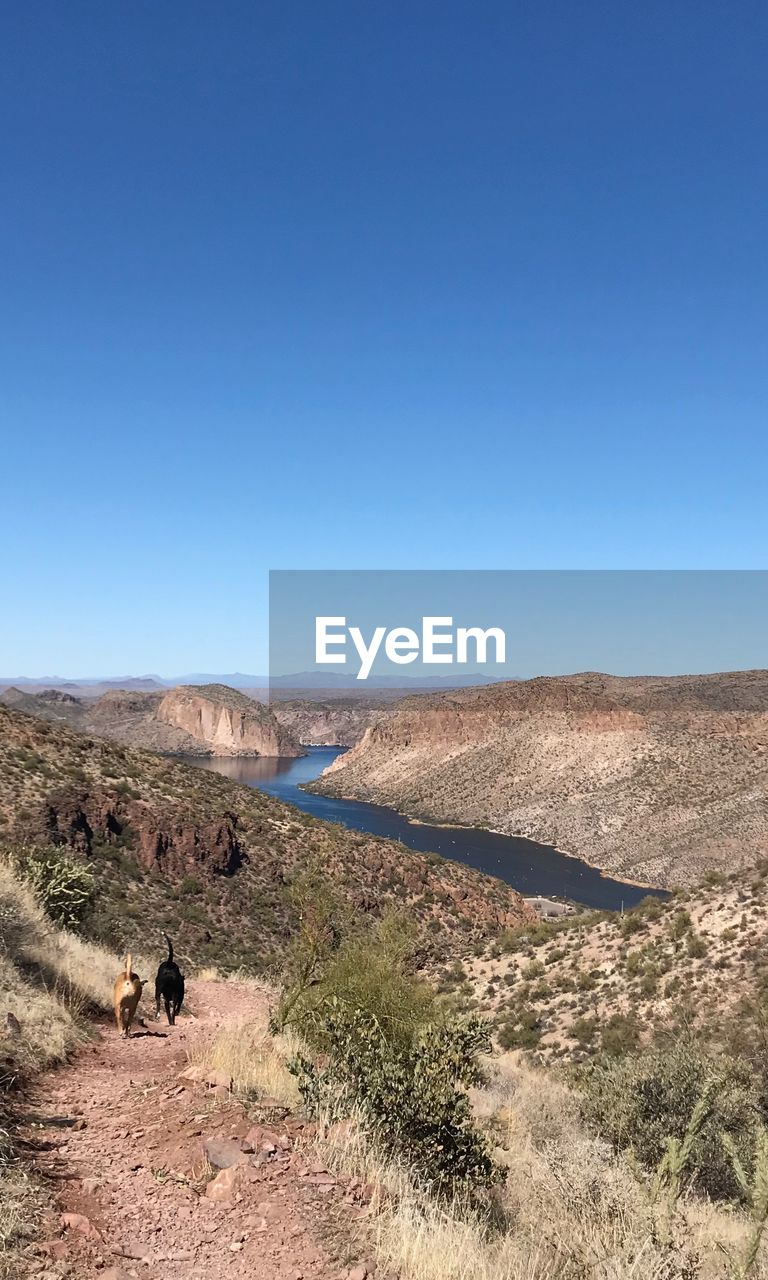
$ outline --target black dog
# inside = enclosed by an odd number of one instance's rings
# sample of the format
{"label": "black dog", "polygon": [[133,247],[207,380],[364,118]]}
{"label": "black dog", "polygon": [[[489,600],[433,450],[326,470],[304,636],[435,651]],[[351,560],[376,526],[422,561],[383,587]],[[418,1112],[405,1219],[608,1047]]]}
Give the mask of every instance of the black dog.
{"label": "black dog", "polygon": [[182,1006],[184,995],[184,976],[173,959],[173,947],[169,935],[164,935],[168,948],[168,957],[159,965],[155,985],[156,1009],[156,1019],[160,1018],[160,1004],[163,1000],[169,1025],[174,1025],[176,1017]]}

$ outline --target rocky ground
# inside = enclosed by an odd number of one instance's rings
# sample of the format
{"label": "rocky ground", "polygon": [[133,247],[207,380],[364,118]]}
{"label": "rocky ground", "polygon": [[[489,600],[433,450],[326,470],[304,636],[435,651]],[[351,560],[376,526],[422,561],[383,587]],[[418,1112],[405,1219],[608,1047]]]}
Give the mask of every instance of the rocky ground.
{"label": "rocky ground", "polygon": [[194,980],[189,985],[190,1014],[173,1027],[153,1021],[136,1027],[127,1042],[118,1037],[112,1025],[100,1026],[96,1040],[65,1067],[41,1077],[24,1102],[20,1132],[39,1175],[53,1196],[42,1243],[31,1248],[27,1275],[42,1279],[103,1280],[220,1280],[362,1280],[374,1274],[375,1264],[365,1260],[363,1243],[368,1191],[354,1180],[346,1183],[327,1171],[313,1149],[311,1126],[265,1099],[251,1112],[231,1094],[228,1079],[187,1062],[194,1045],[229,1023],[266,1016],[266,999],[252,985]]}

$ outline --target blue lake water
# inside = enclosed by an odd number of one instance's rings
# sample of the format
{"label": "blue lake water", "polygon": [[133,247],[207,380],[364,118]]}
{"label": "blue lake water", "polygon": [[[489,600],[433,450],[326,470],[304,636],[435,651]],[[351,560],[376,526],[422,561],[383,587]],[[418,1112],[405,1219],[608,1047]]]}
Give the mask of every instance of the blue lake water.
{"label": "blue lake water", "polygon": [[616,910],[633,905],[652,891],[609,878],[577,858],[569,857],[546,845],[522,838],[500,835],[477,828],[453,828],[410,822],[406,817],[385,806],[315,795],[301,790],[301,785],[317,777],[340,753],[339,748],[315,747],[300,759],[270,758],[189,758],[189,762],[261,790],[316,817],[402,843],[412,849],[424,852],[432,851],[503,880],[525,895],[561,896],[590,907]]}

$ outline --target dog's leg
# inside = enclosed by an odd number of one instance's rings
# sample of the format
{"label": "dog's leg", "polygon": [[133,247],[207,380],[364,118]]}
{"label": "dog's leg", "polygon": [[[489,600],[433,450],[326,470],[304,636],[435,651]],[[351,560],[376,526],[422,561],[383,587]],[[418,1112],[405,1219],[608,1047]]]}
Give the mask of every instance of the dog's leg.
{"label": "dog's leg", "polygon": [[164,999],[165,1010],[167,1019],[169,1025],[173,1025],[172,1008],[170,998],[165,994]]}

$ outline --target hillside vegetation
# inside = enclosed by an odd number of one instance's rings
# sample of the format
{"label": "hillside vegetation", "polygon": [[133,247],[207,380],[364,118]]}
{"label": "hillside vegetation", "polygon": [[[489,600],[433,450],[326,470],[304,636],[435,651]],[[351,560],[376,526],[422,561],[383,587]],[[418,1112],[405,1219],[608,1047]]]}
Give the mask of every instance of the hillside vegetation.
{"label": "hillside vegetation", "polygon": [[768,851],[768,671],[751,671],[687,677],[614,677],[593,673],[502,684],[404,700],[366,732],[359,744],[335,762],[310,789],[389,805],[424,820],[482,826],[552,844],[613,874],[659,886],[692,885],[708,871],[749,865]]}
{"label": "hillside vegetation", "polygon": [[180,955],[193,955],[196,962],[266,969],[281,958],[297,917],[292,888],[297,876],[309,869],[336,886],[345,912],[358,919],[376,919],[388,905],[407,909],[420,933],[425,951],[444,953],[527,918],[530,914],[519,894],[499,881],[435,857],[413,854],[402,846],[318,821],[260,792],[170,758],[122,746],[0,706],[0,841],[11,847],[29,845],[68,847],[81,857],[95,876],[97,900],[87,928],[94,937],[134,951],[164,928],[175,935]]}
{"label": "hillside vegetation", "polygon": [[446,964],[440,975],[440,985],[492,1020],[501,1047],[533,1049],[539,1062],[581,1062],[601,1053],[620,1054],[667,1036],[694,1033],[707,1044],[747,1052],[757,1060],[768,1041],[768,860],[747,873],[735,872],[729,878],[713,875],[698,889],[677,893],[667,902],[648,897],[626,914],[587,912],[553,922],[539,922],[507,930],[484,948],[468,952],[463,963]]}
{"label": "hillside vegetation", "polygon": [[757,1280],[767,1275],[763,1238],[768,1212],[768,1143],[765,1093],[751,1079],[746,1059],[712,1052],[694,1036],[642,1052],[624,1045],[620,1056],[596,1060],[589,1075],[536,1064],[527,1055],[487,1053],[480,1024],[458,1014],[452,1002],[441,1004],[410,971],[398,934],[380,931],[366,943],[328,951],[304,1009],[292,1005],[287,1038],[280,1014],[295,983],[273,994],[272,1035],[264,1021],[216,1035],[198,1051],[196,1062],[232,1076],[240,1096],[257,1107],[264,1094],[289,1109],[297,1106],[296,1084],[317,1128],[314,1168],[330,1169],[351,1188],[363,1188],[371,1204],[359,1227],[362,1248],[373,1246],[380,1268],[405,1280],[687,1280]]}

